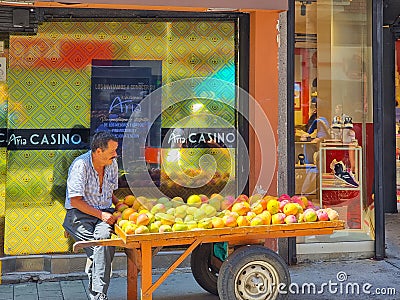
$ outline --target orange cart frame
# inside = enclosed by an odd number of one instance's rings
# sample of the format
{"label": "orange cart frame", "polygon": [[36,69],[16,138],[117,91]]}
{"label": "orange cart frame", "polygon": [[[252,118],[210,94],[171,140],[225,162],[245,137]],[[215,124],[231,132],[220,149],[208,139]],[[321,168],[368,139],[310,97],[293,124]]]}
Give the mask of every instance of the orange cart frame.
{"label": "orange cart frame", "polygon": [[[271,238],[281,238],[302,236],[331,234],[336,230],[344,229],[344,221],[319,221],[321,222],[300,223],[276,225],[247,226],[243,227],[212,229],[207,229],[177,232],[157,233],[142,234],[140,235],[126,235],[119,226],[115,225],[115,230],[119,238],[103,240],[83,241],[76,242],[73,247],[74,251],[87,247],[94,246],[117,246],[125,248],[127,259],[127,299],[136,299],[138,290],[138,273],[141,272],[141,281],[140,288],[142,300],[152,300],[152,294],[162,283],[189,255],[196,247],[203,243],[227,242],[231,245],[237,245],[260,244],[260,241]],[[152,258],[162,247],[169,246],[178,246],[181,245],[189,245],[186,249],[166,271],[166,272],[153,283],[152,278]]]}

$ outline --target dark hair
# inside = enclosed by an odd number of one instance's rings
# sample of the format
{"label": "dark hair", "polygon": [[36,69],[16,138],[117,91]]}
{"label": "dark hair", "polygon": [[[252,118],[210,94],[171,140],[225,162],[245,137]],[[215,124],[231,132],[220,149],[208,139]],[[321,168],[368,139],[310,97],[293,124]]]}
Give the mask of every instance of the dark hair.
{"label": "dark hair", "polygon": [[105,131],[100,131],[98,132],[97,132],[93,135],[91,143],[91,151],[94,152],[99,148],[104,151],[105,150],[106,150],[108,146],[108,142],[111,140],[117,142],[118,142],[118,139],[113,135],[109,132]]}

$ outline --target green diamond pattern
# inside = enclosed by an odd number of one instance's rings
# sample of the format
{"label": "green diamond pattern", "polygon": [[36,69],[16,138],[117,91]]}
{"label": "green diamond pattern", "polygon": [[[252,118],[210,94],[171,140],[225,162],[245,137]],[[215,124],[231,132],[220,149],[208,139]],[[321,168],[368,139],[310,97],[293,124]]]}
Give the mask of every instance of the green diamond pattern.
{"label": "green diamond pattern", "polygon": [[[38,33],[34,36],[12,35],[10,39],[10,65],[7,83],[8,97],[2,97],[0,85],[0,101],[7,103],[0,107],[1,112],[7,113],[8,127],[17,129],[28,128],[70,128],[77,124],[90,127],[91,65],[74,68],[74,63],[84,59],[79,52],[74,52],[73,42],[82,43],[87,54],[95,53],[96,49],[91,41],[104,44],[112,59],[140,60],[155,59],[163,61],[162,77],[164,85],[184,78],[201,76],[205,77],[229,71],[221,68],[235,63],[235,22],[195,21],[147,22],[46,22],[39,25]],[[3,154],[0,159],[0,213],[6,214],[5,242],[4,247],[6,253],[11,255],[70,251],[70,243],[62,235],[63,230],[61,225],[65,212],[63,206],[66,174],[70,161],[83,151],[63,151],[8,151],[8,158]],[[177,93],[172,89],[165,88],[163,99],[178,100],[189,99],[165,110],[162,115],[162,126],[169,127],[192,114],[191,105],[192,101],[199,101],[193,93],[193,87],[186,87]],[[201,99],[207,111],[223,118],[230,124],[234,124],[234,111],[225,110],[225,116],[217,109],[221,106],[213,100]],[[227,169],[233,163],[222,156],[217,163],[223,169]],[[205,126],[212,121],[212,117],[201,122],[193,121],[189,125]],[[223,100],[233,104],[235,99],[228,94]],[[69,57],[61,57],[61,49],[71,54]],[[231,74],[221,74],[229,78],[236,78]],[[166,100],[163,106],[168,107],[171,102]]]}

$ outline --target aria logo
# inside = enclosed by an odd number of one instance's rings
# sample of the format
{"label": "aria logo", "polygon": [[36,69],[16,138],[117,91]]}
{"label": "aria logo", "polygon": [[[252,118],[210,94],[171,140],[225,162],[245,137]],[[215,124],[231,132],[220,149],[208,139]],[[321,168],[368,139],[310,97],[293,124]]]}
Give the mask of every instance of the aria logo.
{"label": "aria logo", "polygon": [[190,129],[177,129],[169,130],[164,136],[164,141],[167,141],[168,147],[181,147],[183,144],[189,147],[208,144],[210,148],[212,144],[213,145],[219,147],[223,146],[228,147],[236,147],[236,134],[231,129],[225,128],[220,128],[216,129],[212,128],[203,129],[195,128],[197,129],[192,128]]}
{"label": "aria logo", "polygon": [[41,135],[37,134],[33,134],[26,138],[19,135],[11,134],[8,140],[8,145],[12,144],[17,145],[27,145],[27,143],[34,145],[59,145],[72,144],[79,145],[82,141],[82,137],[78,134],[74,134],[70,136],[69,134],[59,134],[61,133],[56,134],[52,133],[53,134],[43,134]]}
{"label": "aria logo", "polygon": [[0,143],[3,143],[9,150],[23,150],[27,149],[32,150],[56,150],[61,149],[66,150],[71,149],[85,149],[89,138],[89,129],[84,128],[79,130],[79,133],[75,129],[72,133],[70,129],[53,129],[55,130],[47,129],[43,130],[35,129],[9,129],[8,134],[0,131]]}

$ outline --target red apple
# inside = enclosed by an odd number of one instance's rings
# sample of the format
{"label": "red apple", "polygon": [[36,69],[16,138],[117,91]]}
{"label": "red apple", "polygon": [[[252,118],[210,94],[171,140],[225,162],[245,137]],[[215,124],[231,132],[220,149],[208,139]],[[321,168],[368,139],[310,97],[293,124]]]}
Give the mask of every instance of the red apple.
{"label": "red apple", "polygon": [[210,200],[209,199],[206,195],[203,194],[199,194],[199,196],[201,199],[202,203],[206,203]]}
{"label": "red apple", "polygon": [[289,200],[290,202],[291,198],[288,194],[282,194],[278,199],[278,201]]}
{"label": "red apple", "polygon": [[235,202],[248,202],[249,200],[248,196],[243,194],[241,194],[236,198]]}

